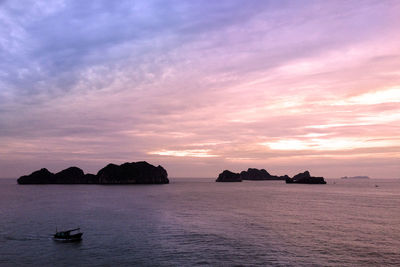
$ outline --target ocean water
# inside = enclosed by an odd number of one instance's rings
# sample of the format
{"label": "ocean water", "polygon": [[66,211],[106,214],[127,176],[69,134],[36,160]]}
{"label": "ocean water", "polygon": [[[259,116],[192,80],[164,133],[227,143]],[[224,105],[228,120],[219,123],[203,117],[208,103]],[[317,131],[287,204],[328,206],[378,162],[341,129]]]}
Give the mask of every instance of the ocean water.
{"label": "ocean water", "polygon": [[[0,184],[0,266],[170,266],[400,266],[400,180],[328,180],[328,185],[288,185],[281,181],[247,181],[240,183],[215,183],[213,179],[171,179],[170,185],[17,185],[15,179],[1,179]],[[61,229],[80,227],[83,234],[83,241],[79,243],[59,243],[50,239],[56,228]]]}

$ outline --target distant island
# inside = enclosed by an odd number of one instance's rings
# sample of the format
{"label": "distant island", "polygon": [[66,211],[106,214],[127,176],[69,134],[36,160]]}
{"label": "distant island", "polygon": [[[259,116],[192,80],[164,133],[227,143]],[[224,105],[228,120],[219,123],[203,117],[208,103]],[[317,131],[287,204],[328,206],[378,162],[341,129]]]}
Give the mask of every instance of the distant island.
{"label": "distant island", "polygon": [[167,184],[169,183],[167,171],[160,165],[156,167],[144,161],[139,162],[128,162],[121,165],[109,164],[100,170],[96,175],[92,174],[85,174],[79,167],[71,167],[54,174],[48,171],[45,167],[28,175],[22,176],[17,180],[18,184]]}
{"label": "distant island", "polygon": [[308,171],[303,172],[298,174],[291,178],[287,175],[281,176],[270,175],[265,169],[261,169],[261,170],[253,168],[249,168],[247,171],[243,171],[239,173],[235,173],[228,170],[224,170],[223,172],[219,174],[218,179],[217,177],[216,182],[241,182],[244,180],[254,180],[258,181],[263,180],[284,180],[288,183],[319,184],[327,184],[323,177],[312,177]]}
{"label": "distant island", "polygon": [[288,178],[286,179],[286,183],[290,184],[294,183],[301,184],[326,184],[326,182],[323,177],[314,177],[310,175],[309,171],[305,171],[305,172],[297,174],[292,178]]}
{"label": "distant island", "polygon": [[285,179],[290,177],[288,175],[280,176],[272,175],[268,173],[265,169],[261,169],[261,170],[254,168],[248,168],[248,170],[246,171],[242,171],[240,174],[240,178],[241,176],[242,180],[287,180]]}
{"label": "distant island", "polygon": [[228,170],[224,170],[223,172],[219,174],[218,179],[217,177],[216,182],[242,182],[242,179],[239,173],[234,173]]}
{"label": "distant island", "polygon": [[353,177],[343,176],[345,177],[341,177],[341,179],[370,179],[370,177],[368,176],[351,176]]}
{"label": "distant island", "polygon": [[284,180],[290,177],[286,175],[284,176],[278,176],[269,174],[265,169],[248,168],[248,170],[247,171],[243,171],[239,173],[235,173],[228,170],[226,170],[219,174],[218,178],[217,178],[216,182],[240,182],[243,180],[253,180],[257,181],[264,180]]}

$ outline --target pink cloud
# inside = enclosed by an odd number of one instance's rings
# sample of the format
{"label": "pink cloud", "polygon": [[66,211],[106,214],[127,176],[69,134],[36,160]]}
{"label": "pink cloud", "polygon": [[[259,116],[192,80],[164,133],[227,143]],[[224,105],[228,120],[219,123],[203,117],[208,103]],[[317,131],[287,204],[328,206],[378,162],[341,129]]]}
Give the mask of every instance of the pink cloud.
{"label": "pink cloud", "polygon": [[[19,53],[30,59],[23,60],[10,50],[9,55],[16,63],[0,67],[0,85],[8,90],[0,90],[0,166],[4,173],[0,176],[16,176],[50,164],[54,169],[76,164],[92,172],[106,163],[145,160],[166,166],[171,176],[214,176],[223,169],[238,170],[249,167],[262,167],[278,174],[293,174],[306,168],[328,177],[348,175],[368,174],[387,177],[398,177],[400,145],[398,137],[400,121],[400,67],[399,4],[395,2],[368,2],[353,3],[322,2],[299,7],[294,3],[287,6],[244,8],[228,2],[214,5],[204,4],[211,17],[204,16],[187,3],[172,10],[174,16],[159,9],[162,20],[155,19],[153,4],[139,5],[142,15],[125,17],[137,31],[125,30],[124,19],[104,8],[104,22],[96,24],[97,16],[88,6],[86,25],[76,32],[66,32],[62,37],[46,26],[48,21],[56,23],[50,14],[58,14],[61,21],[69,23],[69,17],[80,16],[73,7],[56,6],[44,12],[26,10],[28,18],[38,13],[37,23],[22,21],[20,25],[11,26],[27,44]],[[43,29],[43,36],[34,35],[31,29]],[[16,168],[17,162],[23,162],[24,168]],[[14,43],[11,32],[8,39]]]}

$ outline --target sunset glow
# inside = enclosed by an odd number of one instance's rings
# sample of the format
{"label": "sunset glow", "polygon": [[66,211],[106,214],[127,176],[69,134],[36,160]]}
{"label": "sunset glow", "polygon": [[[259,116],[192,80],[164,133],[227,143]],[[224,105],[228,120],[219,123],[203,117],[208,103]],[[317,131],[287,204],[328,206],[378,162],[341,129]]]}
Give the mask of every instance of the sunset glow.
{"label": "sunset glow", "polygon": [[186,157],[216,157],[216,155],[214,155],[208,154],[210,150],[204,150],[198,149],[196,150],[191,150],[171,151],[159,151],[151,152],[148,154],[156,155],[167,156]]}
{"label": "sunset glow", "polygon": [[15,1],[0,2],[0,167],[2,177],[15,177],[47,166],[53,171],[77,164],[90,173],[110,162],[118,163],[144,160],[165,166],[171,176],[215,177],[222,169],[238,171],[250,167],[264,168],[279,175],[296,173],[308,169],[318,176],[336,177],[365,174],[380,178],[400,178],[400,14],[400,1],[218,1],[214,3],[206,1],[93,1],[74,3],[61,0],[48,2],[32,1],[29,5]]}
{"label": "sunset glow", "polygon": [[362,105],[370,105],[388,103],[400,103],[400,86],[398,87],[390,88],[372,92],[365,93],[360,95],[348,98],[341,102],[339,102],[336,104],[349,105],[355,104]]}
{"label": "sunset glow", "polygon": [[359,148],[380,147],[389,147],[394,145],[392,144],[396,144],[400,146],[400,137],[397,141],[395,140],[366,140],[354,138],[347,138],[317,139],[313,138],[308,140],[298,140],[294,139],[284,140],[280,140],[273,142],[262,143],[262,145],[268,146],[270,149],[283,150],[320,150],[324,151],[335,150],[339,151],[346,150],[350,150]]}

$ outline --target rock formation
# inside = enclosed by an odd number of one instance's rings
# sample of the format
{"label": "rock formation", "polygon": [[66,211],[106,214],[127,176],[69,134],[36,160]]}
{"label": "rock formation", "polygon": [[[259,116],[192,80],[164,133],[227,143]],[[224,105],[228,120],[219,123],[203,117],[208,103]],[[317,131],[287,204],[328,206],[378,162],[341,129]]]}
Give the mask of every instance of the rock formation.
{"label": "rock formation", "polygon": [[297,174],[292,178],[286,178],[286,183],[292,183],[311,184],[326,184],[326,182],[323,177],[312,177],[309,172],[310,171],[305,171],[305,172]]}
{"label": "rock formation", "polygon": [[223,172],[219,174],[218,179],[217,177],[216,182],[242,182],[242,179],[239,173],[234,173],[228,170],[224,170]]}
{"label": "rock formation", "polygon": [[250,168],[246,171],[242,171],[240,174],[240,178],[241,176],[242,180],[285,180],[290,177],[286,176],[288,175],[282,176],[278,176],[269,174],[265,169],[261,169],[261,170],[253,168]]}
{"label": "rock formation", "polygon": [[22,176],[17,180],[19,184],[50,184],[55,183],[54,174],[50,172],[45,168],[39,169],[41,170],[36,171],[29,175]]}
{"label": "rock formation", "polygon": [[44,168],[34,172],[30,175],[22,176],[17,180],[18,184],[168,184],[169,182],[166,170],[161,166],[156,167],[144,161],[140,162],[125,163],[121,165],[110,164],[99,171],[97,175],[91,174],[85,174],[79,167],[71,167],[54,174]]}
{"label": "rock formation", "polygon": [[98,183],[98,178],[97,176],[93,174],[87,173],[87,175],[86,173],[82,179],[83,180],[85,184],[98,184],[99,182]]}
{"label": "rock formation", "polygon": [[76,167],[70,167],[66,169],[59,172],[54,175],[55,181],[55,183],[60,184],[69,184],[86,183],[83,178],[84,177],[84,173],[80,168]]}
{"label": "rock formation", "polygon": [[160,166],[156,167],[146,162],[134,162],[132,163],[125,163],[119,166],[114,164],[110,164],[105,167],[98,172],[97,176],[100,184],[165,184],[169,183],[166,170]]}

